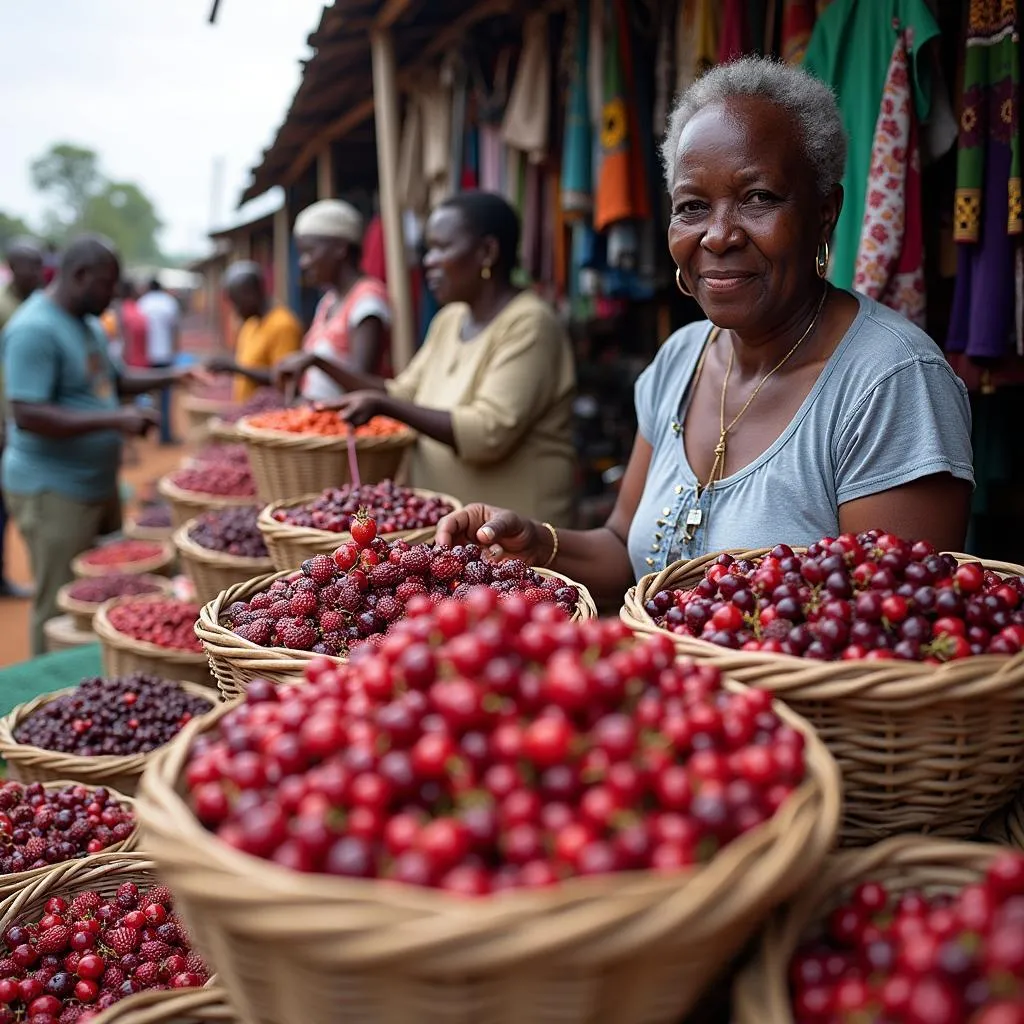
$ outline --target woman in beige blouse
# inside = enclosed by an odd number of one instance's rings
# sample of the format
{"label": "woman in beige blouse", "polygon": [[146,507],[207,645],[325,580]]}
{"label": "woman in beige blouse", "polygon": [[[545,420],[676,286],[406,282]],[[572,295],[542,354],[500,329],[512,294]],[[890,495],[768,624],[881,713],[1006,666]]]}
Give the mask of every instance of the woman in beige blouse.
{"label": "woman in beige blouse", "polygon": [[420,434],[411,461],[411,485],[448,493],[464,501],[482,501],[514,509],[522,514],[557,525],[570,523],[576,459],[571,436],[571,408],[575,387],[575,369],[568,337],[551,308],[530,292],[517,290],[510,281],[519,243],[519,220],[513,208],[502,197],[481,191],[457,194],[433,210],[426,227],[425,281],[443,307],[431,322],[425,342],[406,369],[391,382],[359,372],[337,359],[317,364],[350,393],[323,406],[338,409],[351,424],[360,425],[375,415],[387,415],[408,424]]}

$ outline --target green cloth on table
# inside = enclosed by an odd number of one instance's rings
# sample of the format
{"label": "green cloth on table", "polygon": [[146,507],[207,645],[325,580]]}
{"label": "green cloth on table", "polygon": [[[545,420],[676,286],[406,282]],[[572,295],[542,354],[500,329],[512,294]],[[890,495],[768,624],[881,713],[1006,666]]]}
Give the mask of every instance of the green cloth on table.
{"label": "green cloth on table", "polygon": [[6,715],[16,706],[43,694],[73,686],[83,679],[103,675],[99,644],[89,645],[44,655],[0,669],[0,715]]}

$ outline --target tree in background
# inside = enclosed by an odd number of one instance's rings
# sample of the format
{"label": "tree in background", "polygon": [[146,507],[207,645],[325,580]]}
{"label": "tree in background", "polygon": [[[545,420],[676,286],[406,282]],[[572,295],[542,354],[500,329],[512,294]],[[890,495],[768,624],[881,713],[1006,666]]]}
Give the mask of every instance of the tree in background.
{"label": "tree in background", "polygon": [[0,260],[2,260],[2,255],[6,250],[9,243],[17,237],[31,235],[32,231],[23,219],[0,212]]}
{"label": "tree in background", "polygon": [[59,143],[32,163],[30,169],[33,183],[38,190],[52,199],[54,206],[47,211],[44,235],[59,243],[76,234],[87,232],[103,234],[115,242],[124,260],[129,263],[160,262],[160,255],[157,237],[162,224],[151,201],[139,187],[133,183],[112,181],[102,172],[97,154],[90,149],[67,143]]}

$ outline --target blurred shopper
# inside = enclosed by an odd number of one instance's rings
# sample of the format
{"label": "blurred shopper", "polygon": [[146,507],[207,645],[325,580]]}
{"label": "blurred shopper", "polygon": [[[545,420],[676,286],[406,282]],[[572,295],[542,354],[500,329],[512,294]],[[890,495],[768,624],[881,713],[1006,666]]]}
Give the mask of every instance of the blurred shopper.
{"label": "blurred shopper", "polygon": [[[165,290],[158,279],[154,278],[149,284],[146,292],[138,302],[138,306],[147,323],[147,355],[149,367],[155,370],[169,370],[172,366],[179,349],[181,310],[177,300]],[[172,433],[171,394],[169,389],[165,387],[160,393],[160,444],[167,445],[176,443]]]}
{"label": "blurred shopper", "polygon": [[[0,290],[0,333],[20,305],[35,291],[43,286],[44,253],[40,244],[33,239],[22,237],[11,242],[7,249],[6,260],[11,277],[9,283]],[[0,489],[0,598],[29,598],[32,590],[14,584],[7,579],[5,571],[5,539],[8,516],[2,489]],[[6,411],[3,400],[2,369],[0,369],[0,456],[2,456],[6,424]]]}
{"label": "blurred shopper", "polygon": [[76,239],[65,249],[54,285],[31,296],[12,317],[4,333],[3,374],[11,425],[2,464],[2,480],[12,514],[27,545],[36,587],[32,619],[32,649],[37,654],[44,650],[43,624],[57,614],[56,591],[72,578],[70,563],[74,557],[120,526],[118,474],[123,436],[142,436],[158,422],[155,412],[135,404],[121,405],[121,399],[184,382],[205,381],[206,375],[195,371],[126,370],[109,355],[106,337],[98,319],[111,302],[120,277],[120,264],[112,243],[95,235]]}
{"label": "blurred shopper", "polygon": [[378,279],[364,275],[361,269],[361,251],[364,232],[363,218],[353,206],[340,200],[322,200],[303,210],[298,216],[293,230],[303,272],[316,285],[326,289],[303,344],[303,351],[288,358],[281,364],[283,381],[299,381],[303,396],[313,400],[327,400],[339,397],[344,391],[331,367],[388,378],[391,374],[390,343],[391,310],[385,285]]}
{"label": "blurred shopper", "polygon": [[224,286],[226,295],[242,321],[236,342],[234,356],[214,356],[205,365],[210,372],[234,374],[234,400],[240,404],[251,398],[258,388],[270,386],[273,382],[272,368],[282,360],[298,351],[302,344],[302,326],[297,317],[288,309],[272,302],[267,294],[261,267],[253,261],[243,261],[231,265],[226,272]]}
{"label": "blurred shopper", "polygon": [[117,353],[127,367],[141,369],[149,367],[147,350],[148,340],[148,323],[138,304],[138,291],[130,280],[122,279],[118,285],[113,302],[101,318],[101,322]]}

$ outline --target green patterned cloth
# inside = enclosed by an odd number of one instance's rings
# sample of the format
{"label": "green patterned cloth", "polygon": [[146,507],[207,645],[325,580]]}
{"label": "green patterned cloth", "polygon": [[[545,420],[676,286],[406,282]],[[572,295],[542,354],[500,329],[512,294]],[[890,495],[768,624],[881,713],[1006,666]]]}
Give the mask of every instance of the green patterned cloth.
{"label": "green patterned cloth", "polygon": [[0,669],[0,715],[6,715],[16,706],[43,694],[75,685],[83,679],[102,675],[102,668],[99,644],[95,644],[44,655]]}

